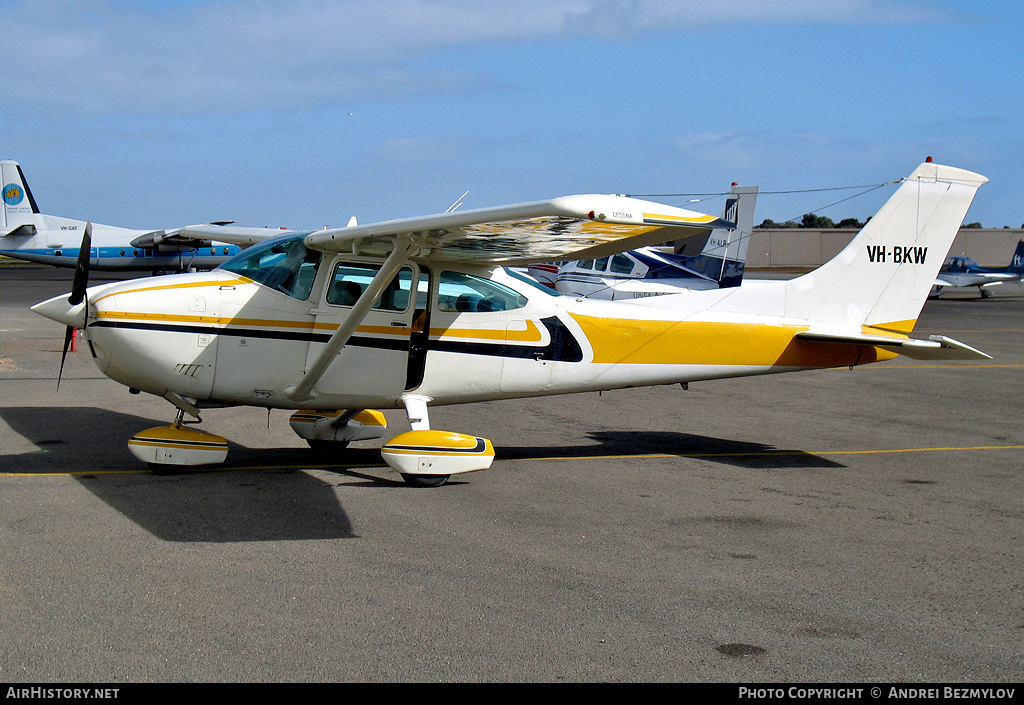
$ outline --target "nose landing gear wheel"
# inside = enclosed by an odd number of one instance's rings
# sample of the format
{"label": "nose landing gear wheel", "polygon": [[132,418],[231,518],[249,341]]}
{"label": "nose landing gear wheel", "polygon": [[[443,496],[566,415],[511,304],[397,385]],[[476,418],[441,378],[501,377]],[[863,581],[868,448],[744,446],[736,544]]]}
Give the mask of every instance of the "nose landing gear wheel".
{"label": "nose landing gear wheel", "polygon": [[411,487],[425,487],[434,488],[442,485],[450,479],[450,475],[418,475],[405,473],[401,475],[404,481]]}

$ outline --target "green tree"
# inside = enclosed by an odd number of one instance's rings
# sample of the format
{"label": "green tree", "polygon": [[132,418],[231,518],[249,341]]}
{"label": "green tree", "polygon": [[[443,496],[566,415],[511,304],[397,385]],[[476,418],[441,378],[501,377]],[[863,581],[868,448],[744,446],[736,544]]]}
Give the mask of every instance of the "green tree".
{"label": "green tree", "polygon": [[830,218],[823,216],[819,216],[812,213],[808,213],[803,215],[801,222],[800,227],[814,229],[831,229],[835,227],[834,223]]}

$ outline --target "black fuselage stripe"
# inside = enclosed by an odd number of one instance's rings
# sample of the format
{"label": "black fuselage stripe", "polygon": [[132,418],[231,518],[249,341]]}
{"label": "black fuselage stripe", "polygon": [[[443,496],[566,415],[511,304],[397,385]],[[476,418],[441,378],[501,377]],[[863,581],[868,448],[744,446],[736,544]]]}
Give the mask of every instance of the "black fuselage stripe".
{"label": "black fuselage stripe", "polygon": [[[511,344],[437,340],[433,339],[426,341],[427,351],[439,351],[466,354],[552,361],[579,362],[583,357],[578,341],[556,316],[541,320],[549,332],[551,340],[547,346],[542,347]],[[221,328],[199,325],[156,323],[139,321],[114,321],[103,320],[92,323],[90,327],[142,330],[224,336],[240,338],[256,338],[316,343],[326,343],[332,338],[330,334],[305,331],[278,331],[243,328]],[[346,345],[368,348],[409,351],[409,338],[391,339],[361,336],[353,336]]]}
{"label": "black fuselage stripe", "polygon": [[467,454],[478,454],[486,452],[486,440],[475,436],[476,444],[474,448],[460,448],[440,446],[408,445],[404,445],[387,444],[384,448],[385,451],[389,450],[413,452]]}
{"label": "black fuselage stripe", "polygon": [[133,436],[129,441],[129,443],[153,444],[171,446],[195,446],[208,447],[214,449],[226,447],[226,443],[222,442],[217,442],[193,440],[145,437]]}

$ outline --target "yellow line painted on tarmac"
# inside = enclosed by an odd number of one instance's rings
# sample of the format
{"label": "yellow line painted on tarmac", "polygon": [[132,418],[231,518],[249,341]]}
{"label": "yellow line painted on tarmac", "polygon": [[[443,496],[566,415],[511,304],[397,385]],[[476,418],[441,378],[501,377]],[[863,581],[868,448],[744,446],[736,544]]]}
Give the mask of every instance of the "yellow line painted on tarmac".
{"label": "yellow line painted on tarmac", "polygon": [[[1024,445],[997,446],[955,446],[887,449],[808,451],[794,450],[735,452],[667,453],[606,455],[550,456],[504,459],[498,456],[496,460],[509,462],[532,461],[659,459],[678,458],[716,458],[774,456],[824,456],[969,451],[1024,450]],[[378,467],[387,467],[386,463],[280,465],[262,466],[181,466],[180,475],[208,472],[297,470],[339,470]],[[149,469],[130,470],[17,473],[0,473],[0,477],[81,476],[113,474],[138,474],[151,473]]]}

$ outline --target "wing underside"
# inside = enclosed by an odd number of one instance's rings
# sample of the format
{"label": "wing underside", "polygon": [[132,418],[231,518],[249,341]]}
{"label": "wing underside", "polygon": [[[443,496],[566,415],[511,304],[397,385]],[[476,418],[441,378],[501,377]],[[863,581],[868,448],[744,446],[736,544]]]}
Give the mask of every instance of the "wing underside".
{"label": "wing underside", "polygon": [[382,256],[393,250],[397,241],[405,240],[418,249],[414,257],[442,261],[503,265],[524,264],[603,256],[642,246],[661,243],[731,224],[715,217],[660,204],[619,196],[568,196],[546,201],[412,218],[315,232],[305,239],[309,247],[327,252],[345,252]]}
{"label": "wing underside", "polygon": [[189,226],[162,236],[183,239],[210,240],[247,246],[281,235],[306,233],[306,246],[329,253],[341,252],[373,256],[387,256],[403,240],[415,246],[413,257],[444,261],[505,265],[597,257],[710,232],[714,228],[730,227],[734,225],[716,217],[652,202],[621,196],[599,195],[575,195],[544,201],[401,219],[311,232],[247,227],[230,224],[213,224]]}

